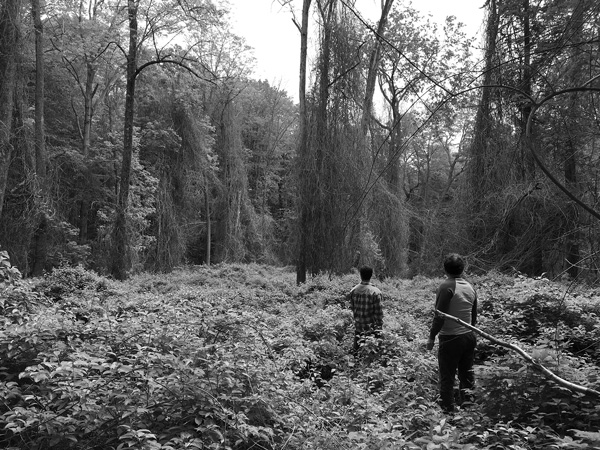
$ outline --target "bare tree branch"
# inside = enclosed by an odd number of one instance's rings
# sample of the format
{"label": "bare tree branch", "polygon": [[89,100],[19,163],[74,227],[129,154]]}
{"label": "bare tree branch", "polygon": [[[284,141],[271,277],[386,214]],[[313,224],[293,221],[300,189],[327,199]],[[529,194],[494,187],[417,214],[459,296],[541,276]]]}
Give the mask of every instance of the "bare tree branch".
{"label": "bare tree branch", "polygon": [[454,321],[467,328],[496,344],[514,351],[518,353],[523,359],[536,369],[542,372],[546,377],[560,385],[570,390],[592,395],[600,398],[600,391],[576,384],[561,378],[546,367],[519,347],[513,344],[501,340],[469,324],[454,316],[447,314],[436,309],[436,313],[445,319]]}
{"label": "bare tree branch", "polygon": [[[582,200],[574,194],[559,180],[555,177],[545,165],[531,143],[531,125],[534,115],[541,106],[555,97],[566,93],[582,91],[599,91],[600,88],[577,87],[566,89],[550,94],[539,102],[533,105],[526,124],[526,138],[528,141],[528,147],[536,163],[553,184],[556,186],[572,200],[578,205],[590,214],[597,219],[600,219],[600,213],[588,205]],[[584,84],[586,85],[593,81],[598,77],[595,77]]]}
{"label": "bare tree branch", "polygon": [[177,60],[165,58],[166,59],[155,60],[149,61],[140,66],[136,71],[136,76],[140,74],[145,68],[152,65],[161,64],[172,64],[180,67],[184,69],[190,73],[197,78],[212,84],[216,86],[217,85],[215,81],[202,76],[192,68],[184,63],[180,60]]}

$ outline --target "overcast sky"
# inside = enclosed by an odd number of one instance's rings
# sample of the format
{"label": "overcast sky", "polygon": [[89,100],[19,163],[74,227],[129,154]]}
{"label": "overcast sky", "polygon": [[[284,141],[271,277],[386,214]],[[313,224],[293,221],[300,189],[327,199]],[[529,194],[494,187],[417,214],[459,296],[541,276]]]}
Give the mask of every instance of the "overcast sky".
{"label": "overcast sky", "polygon": [[[248,44],[253,48],[257,62],[255,78],[266,79],[273,85],[283,87],[292,97],[297,98],[299,57],[299,33],[292,21],[292,15],[288,9],[282,8],[276,0],[228,0],[232,6],[234,29],[237,34],[246,38]],[[412,4],[425,15],[430,13],[435,21],[441,24],[447,15],[454,15],[467,26],[468,35],[481,34],[484,12],[480,7],[484,4],[484,0],[417,0]],[[380,13],[380,0],[356,0],[356,8],[362,16],[373,21],[377,19]],[[299,10],[302,0],[293,0]],[[398,4],[404,0],[395,0]]]}

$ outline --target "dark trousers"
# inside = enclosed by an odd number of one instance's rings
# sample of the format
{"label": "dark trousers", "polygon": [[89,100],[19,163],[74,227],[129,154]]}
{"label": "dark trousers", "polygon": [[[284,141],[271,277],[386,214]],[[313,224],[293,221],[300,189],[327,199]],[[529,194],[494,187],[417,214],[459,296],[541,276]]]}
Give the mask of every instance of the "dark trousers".
{"label": "dark trousers", "polygon": [[444,411],[449,412],[454,411],[454,385],[456,373],[458,370],[460,401],[461,402],[468,398],[467,391],[474,388],[474,373],[473,369],[474,355],[476,340],[474,333],[470,332],[465,334],[448,336],[439,335],[439,345],[438,356],[440,383],[440,392],[441,406]]}

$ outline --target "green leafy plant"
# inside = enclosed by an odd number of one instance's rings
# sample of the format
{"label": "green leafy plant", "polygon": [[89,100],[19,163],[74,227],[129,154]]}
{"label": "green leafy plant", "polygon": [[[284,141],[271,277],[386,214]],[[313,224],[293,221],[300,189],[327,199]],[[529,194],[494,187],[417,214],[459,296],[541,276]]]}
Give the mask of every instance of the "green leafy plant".
{"label": "green leafy plant", "polygon": [[7,285],[12,286],[16,284],[22,277],[21,272],[15,267],[11,265],[10,259],[7,251],[0,251],[0,288]]}
{"label": "green leafy plant", "polygon": [[[477,365],[476,403],[453,416],[444,416],[437,405],[437,362],[434,354],[424,350],[436,280],[421,278],[380,282],[385,297],[383,341],[367,342],[368,354],[356,359],[351,354],[353,335],[352,317],[343,300],[345,292],[355,284],[355,276],[317,278],[302,286],[295,286],[295,273],[259,265],[221,265],[178,270],[165,276],[142,274],[125,283],[115,284],[83,268],[57,269],[32,286],[23,282],[9,286],[4,294],[19,315],[4,315],[0,339],[0,397],[0,446],[4,448],[51,449],[271,449],[511,449],[592,448],[600,421],[600,409],[594,399],[556,387],[508,353],[495,352],[480,343],[481,360]],[[520,339],[531,353],[571,380],[596,387],[600,378],[598,366],[589,356],[572,351],[571,343],[595,331],[594,321],[576,320],[578,314],[587,314],[591,307],[583,294],[577,299],[555,295],[561,286],[546,285],[553,294],[535,298],[536,305],[562,300],[563,320],[544,315],[554,307],[540,307],[534,335],[527,335],[528,315],[517,306],[538,293],[541,284],[528,280],[500,279],[496,275],[475,280],[482,300],[481,326],[505,338]],[[308,361],[335,369],[327,381],[297,375],[297,364]],[[495,296],[495,286],[504,285],[504,297]]]}
{"label": "green leafy plant", "polygon": [[50,273],[45,275],[42,281],[38,282],[36,289],[45,295],[56,300],[61,299],[75,293],[80,293],[85,290],[103,291],[107,289],[107,281],[93,272],[85,269],[81,266],[69,267],[67,266],[53,269]]}

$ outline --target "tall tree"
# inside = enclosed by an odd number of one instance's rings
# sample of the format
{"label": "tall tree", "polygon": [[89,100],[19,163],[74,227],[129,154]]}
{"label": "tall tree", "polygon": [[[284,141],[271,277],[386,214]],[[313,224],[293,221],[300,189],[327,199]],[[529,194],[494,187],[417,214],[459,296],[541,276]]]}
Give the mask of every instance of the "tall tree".
{"label": "tall tree", "polygon": [[130,267],[130,251],[128,239],[127,220],[126,214],[129,202],[129,194],[133,148],[135,91],[138,63],[138,12],[139,0],[128,0],[129,44],[127,55],[126,74],[126,91],[123,136],[123,152],[121,164],[121,171],[113,236],[112,260],[111,273],[118,279],[122,280],[127,278]]}
{"label": "tall tree", "polygon": [[[473,137],[470,151],[471,155],[471,162],[469,170],[469,182],[474,193],[473,200],[473,210],[480,209],[481,201],[490,188],[488,184],[488,175],[484,171],[491,152],[490,148],[491,144],[490,139],[493,123],[493,119],[491,115],[493,90],[492,83],[496,60],[497,39],[499,27],[499,19],[498,6],[496,0],[490,0],[487,4],[487,16],[485,28],[484,64],[481,93],[475,118]],[[481,231],[470,228],[470,232],[477,241],[480,237]]]}
{"label": "tall tree", "polygon": [[37,218],[37,224],[33,239],[33,253],[32,276],[41,276],[46,266],[47,252],[47,242],[49,233],[47,192],[46,186],[47,180],[47,157],[45,141],[44,109],[45,101],[45,87],[44,32],[40,0],[31,0],[31,8],[35,34],[35,59],[36,63],[35,82],[35,160],[34,191],[36,200]]}
{"label": "tall tree", "polygon": [[[392,222],[383,212],[380,220],[388,224],[377,237],[387,244],[382,247],[382,252],[393,273],[405,273],[406,269],[416,273],[429,269],[437,254],[445,249],[449,240],[454,240],[455,249],[462,245],[460,232],[449,226],[449,206],[463,168],[467,126],[471,119],[470,98],[467,94],[459,97],[453,93],[465,90],[472,78],[468,75],[472,64],[472,40],[466,36],[463,26],[451,17],[447,19],[442,31],[413,8],[401,6],[392,11],[380,73],[380,88],[387,114],[387,121],[378,121],[382,135],[379,159],[382,165],[380,169],[381,177],[388,186],[375,201],[389,203],[393,198],[397,211]],[[383,195],[387,192],[388,201]]]}
{"label": "tall tree", "polygon": [[[536,2],[517,0],[503,3],[500,9],[493,1],[487,3],[492,33],[488,33],[488,48],[484,87],[474,133],[471,184],[472,191],[480,194],[472,204],[479,215],[473,241],[479,243],[478,255],[484,259],[495,260],[501,268],[513,267],[533,275],[556,271],[567,259],[573,276],[577,271],[573,261],[580,259],[580,219],[570,204],[555,194],[554,189],[543,176],[568,195],[573,202],[580,202],[585,208],[577,159],[593,152],[594,134],[576,131],[589,129],[595,115],[587,106],[595,103],[598,48],[591,43],[598,25],[599,7],[596,2],[555,0]],[[534,169],[534,161],[541,170]]]}
{"label": "tall tree", "polygon": [[[115,220],[112,237],[112,254],[110,271],[118,279],[126,278],[131,267],[130,250],[128,240],[127,217],[133,147],[136,80],[139,74],[146,68],[156,64],[174,64],[183,68],[201,78],[206,78],[194,70],[187,52],[175,53],[169,48],[157,46],[162,35],[172,39],[179,34],[181,23],[191,19],[196,26],[202,27],[202,24],[218,18],[218,12],[210,1],[198,0],[197,4],[162,2],[145,4],[143,0],[128,0],[129,45],[126,54],[126,91],[123,136],[123,149]],[[155,57],[139,65],[138,50],[151,39],[155,46]],[[138,15],[141,11],[145,26],[142,33],[138,33]]]}
{"label": "tall tree", "polygon": [[[362,104],[362,112],[360,120],[360,126],[355,153],[359,168],[358,172],[367,175],[373,166],[374,154],[371,150],[369,139],[371,126],[373,122],[373,100],[378,74],[380,70],[381,52],[389,14],[393,4],[393,0],[385,0],[382,4],[381,14],[373,38],[373,44],[369,55],[368,64],[366,68],[366,79]],[[354,235],[349,237],[350,242],[354,244],[350,250],[357,255],[365,254],[360,244],[362,234],[370,232],[366,215],[372,194],[369,184],[371,177],[365,176],[363,180],[364,186],[364,192],[357,204],[352,220],[355,225],[349,228]],[[360,261],[364,258],[357,257],[354,262],[356,265],[373,264],[373,261]]]}
{"label": "tall tree", "polygon": [[20,44],[21,0],[5,0],[0,5],[0,220],[2,215],[5,194],[7,186],[7,180],[12,149],[11,141],[12,131],[14,96],[15,84],[17,73],[17,54]]}
{"label": "tall tree", "polygon": [[[582,191],[579,186],[578,179],[578,162],[581,158],[577,155],[585,145],[585,127],[581,125],[585,120],[584,116],[587,103],[584,97],[575,91],[570,94],[567,103],[567,108],[564,119],[566,139],[564,162],[564,177],[567,188],[578,197],[582,197]],[[584,40],[586,2],[580,0],[575,6],[565,33],[571,48],[567,53],[574,66],[569,72],[570,84],[576,86],[582,84],[579,68],[586,68],[588,57],[581,45]],[[579,275],[580,250],[581,236],[580,227],[582,222],[580,213],[575,202],[570,201],[568,205],[567,220],[567,227],[565,241],[565,261],[567,265],[567,273],[575,280]]]}
{"label": "tall tree", "polygon": [[93,156],[91,152],[93,125],[96,113],[102,106],[106,96],[120,75],[120,70],[116,43],[120,42],[117,33],[123,9],[117,4],[109,4],[98,0],[80,1],[75,15],[71,12],[71,4],[59,5],[55,11],[56,16],[49,22],[55,26],[49,33],[49,40],[61,59],[62,64],[76,84],[79,95],[78,99],[72,98],[72,108],[80,141],[85,174],[81,177],[79,215],[79,242],[83,244],[88,243],[90,210],[92,198],[92,187],[94,183],[94,173],[90,168]]}
{"label": "tall tree", "polygon": [[35,136],[36,174],[39,179],[41,184],[45,183],[46,173],[47,159],[45,143],[44,111],[44,97],[45,93],[44,76],[44,29],[42,19],[42,13],[40,4],[40,0],[31,0],[32,13],[35,35],[35,65],[36,69],[35,74]]}
{"label": "tall tree", "polygon": [[309,13],[311,4],[311,0],[303,0],[301,24],[297,24],[301,36],[300,45],[299,84],[299,131],[298,136],[299,177],[298,180],[300,184],[298,240],[297,245],[296,278],[298,284],[306,282],[307,262],[308,257],[310,209],[309,199],[304,197],[311,189],[307,186],[308,176],[308,115],[306,101],[307,68]]}
{"label": "tall tree", "polygon": [[255,256],[262,262],[274,264],[291,263],[288,241],[293,236],[287,236],[281,232],[288,228],[293,196],[295,192],[295,184],[292,175],[294,169],[292,161],[297,149],[297,108],[288,94],[279,87],[271,86],[267,81],[250,82],[238,97],[238,104],[241,110],[243,146],[249,154],[247,171],[249,195],[257,215],[259,245],[253,247],[261,253]]}

